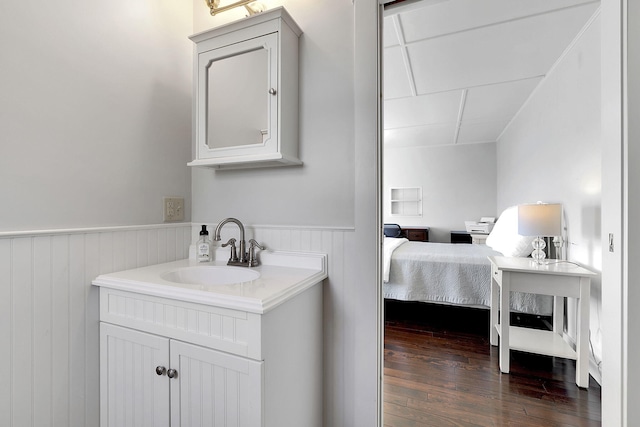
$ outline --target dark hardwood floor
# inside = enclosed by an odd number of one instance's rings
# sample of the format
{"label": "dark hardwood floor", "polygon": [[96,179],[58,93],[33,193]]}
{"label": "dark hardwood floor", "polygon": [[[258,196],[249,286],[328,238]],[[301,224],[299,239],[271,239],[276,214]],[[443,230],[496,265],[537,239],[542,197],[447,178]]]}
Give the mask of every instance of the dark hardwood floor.
{"label": "dark hardwood floor", "polygon": [[[488,310],[461,308],[428,304],[387,301],[385,305],[384,392],[384,426],[394,427],[453,426],[601,426],[600,386],[591,377],[589,389],[580,389],[575,383],[575,361],[512,351],[510,374],[502,374],[499,370],[497,347],[490,346],[488,338]],[[519,316],[511,321],[543,328],[548,324],[546,319]]]}

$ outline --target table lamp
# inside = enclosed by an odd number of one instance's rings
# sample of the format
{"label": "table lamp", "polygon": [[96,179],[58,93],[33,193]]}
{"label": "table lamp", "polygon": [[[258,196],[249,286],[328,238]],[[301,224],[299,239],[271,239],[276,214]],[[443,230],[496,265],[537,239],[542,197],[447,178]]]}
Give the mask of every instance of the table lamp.
{"label": "table lamp", "polygon": [[526,204],[518,206],[518,234],[525,236],[537,236],[532,245],[534,249],[531,255],[538,265],[547,257],[544,251],[546,244],[542,237],[560,236],[562,232],[562,204],[547,204],[539,202],[536,204]]}

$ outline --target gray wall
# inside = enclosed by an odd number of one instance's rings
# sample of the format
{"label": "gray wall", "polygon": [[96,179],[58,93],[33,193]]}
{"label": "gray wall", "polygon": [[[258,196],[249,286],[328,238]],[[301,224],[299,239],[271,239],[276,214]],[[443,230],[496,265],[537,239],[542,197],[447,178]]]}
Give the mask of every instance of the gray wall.
{"label": "gray wall", "polygon": [[159,2],[115,0],[107,4],[63,2],[34,5],[23,2],[3,2],[0,6],[0,50],[2,54],[2,77],[0,81],[0,192],[4,208],[0,214],[0,231],[162,223],[162,196],[185,196],[186,220],[190,214],[190,172],[185,164],[190,158],[191,90],[191,42],[185,37],[192,31],[192,5],[175,0]]}
{"label": "gray wall", "polygon": [[[353,226],[354,220],[354,130],[353,126],[354,116],[353,36],[354,30],[353,5],[349,2],[333,0],[326,2],[320,8],[318,2],[307,0],[269,2],[269,7],[284,6],[304,32],[300,39],[299,142],[299,153],[304,165],[300,167],[284,167],[234,171],[217,171],[199,168],[193,168],[193,221],[205,223],[234,215],[246,223],[277,225],[312,225]],[[194,0],[195,33],[246,15],[243,8],[211,17],[201,1]]]}
{"label": "gray wall", "polygon": [[[482,217],[497,216],[496,207],[496,143],[457,145],[429,147],[402,147],[398,148],[384,147],[384,184],[383,197],[384,221],[409,226],[425,226],[430,228],[430,240],[437,242],[450,242],[450,230],[465,230],[464,221],[478,220]],[[391,216],[389,199],[391,187],[422,187],[422,217]]]}

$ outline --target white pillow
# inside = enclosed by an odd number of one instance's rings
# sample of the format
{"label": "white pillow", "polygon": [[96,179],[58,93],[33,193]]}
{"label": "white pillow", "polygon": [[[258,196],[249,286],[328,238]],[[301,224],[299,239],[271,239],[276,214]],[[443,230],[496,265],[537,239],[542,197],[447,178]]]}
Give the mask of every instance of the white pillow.
{"label": "white pillow", "polygon": [[533,250],[532,243],[535,237],[531,236],[522,236],[518,234],[518,211],[517,206],[512,206],[503,211],[491,232],[487,238],[486,245],[508,257],[528,257]]}

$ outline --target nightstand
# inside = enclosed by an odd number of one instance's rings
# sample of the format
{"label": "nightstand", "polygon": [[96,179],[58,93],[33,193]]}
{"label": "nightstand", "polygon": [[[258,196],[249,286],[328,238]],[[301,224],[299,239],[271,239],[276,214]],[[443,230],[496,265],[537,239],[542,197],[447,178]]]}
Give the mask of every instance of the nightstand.
{"label": "nightstand", "polygon": [[451,231],[450,234],[450,242],[453,243],[457,244],[461,243],[466,244],[470,244],[472,243],[472,239],[471,234],[465,231]]}
{"label": "nightstand", "polygon": [[[590,280],[596,273],[571,263],[548,259],[549,264],[538,265],[530,258],[494,257],[490,255],[491,272],[490,343],[494,346],[499,345],[499,363],[501,372],[509,373],[510,349],[576,360],[576,382],[579,387],[587,388],[589,383],[588,367],[589,363],[589,324]],[[509,302],[510,292],[517,292],[549,295],[554,297],[553,312],[553,331],[545,331],[534,329],[510,326],[510,315]],[[578,299],[576,347],[575,351],[563,338],[564,303],[566,296]]]}
{"label": "nightstand", "polygon": [[412,241],[416,241],[429,242],[429,228],[425,227],[402,227],[402,233],[408,240]]}

